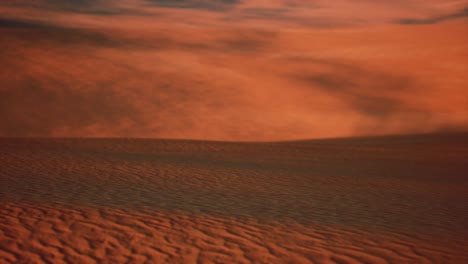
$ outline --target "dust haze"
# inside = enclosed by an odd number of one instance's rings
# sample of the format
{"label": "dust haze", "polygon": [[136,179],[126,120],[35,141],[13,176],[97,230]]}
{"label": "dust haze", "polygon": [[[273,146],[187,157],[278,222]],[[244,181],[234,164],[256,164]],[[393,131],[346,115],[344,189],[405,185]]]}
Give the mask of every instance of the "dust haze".
{"label": "dust haze", "polygon": [[390,3],[382,1],[229,1],[203,0],[169,1],[158,0],[82,1],[50,0],[22,1],[2,1],[0,8],[0,119],[0,136],[57,137],[124,137],[179,138],[242,141],[261,141],[388,134],[427,133],[446,131],[464,131],[468,129],[468,46],[467,1],[399,1]]}

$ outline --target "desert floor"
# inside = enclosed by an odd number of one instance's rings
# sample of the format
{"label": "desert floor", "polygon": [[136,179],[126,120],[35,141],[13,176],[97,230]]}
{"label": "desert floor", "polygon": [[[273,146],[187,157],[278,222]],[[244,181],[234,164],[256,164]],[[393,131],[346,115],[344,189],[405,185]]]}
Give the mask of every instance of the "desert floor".
{"label": "desert floor", "polygon": [[249,143],[179,140],[121,139],[0,139],[0,263],[468,263],[468,224],[468,133],[445,134],[395,136],[279,142]]}

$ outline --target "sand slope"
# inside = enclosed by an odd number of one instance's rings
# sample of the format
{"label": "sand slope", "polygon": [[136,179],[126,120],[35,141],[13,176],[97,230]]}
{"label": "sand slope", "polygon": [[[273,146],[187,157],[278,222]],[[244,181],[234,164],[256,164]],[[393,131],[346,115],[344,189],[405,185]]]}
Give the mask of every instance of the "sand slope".
{"label": "sand slope", "polygon": [[270,143],[244,143],[177,140],[123,139],[0,139],[0,263],[391,263],[467,263],[468,229],[466,222],[468,214],[468,133],[319,140]]}

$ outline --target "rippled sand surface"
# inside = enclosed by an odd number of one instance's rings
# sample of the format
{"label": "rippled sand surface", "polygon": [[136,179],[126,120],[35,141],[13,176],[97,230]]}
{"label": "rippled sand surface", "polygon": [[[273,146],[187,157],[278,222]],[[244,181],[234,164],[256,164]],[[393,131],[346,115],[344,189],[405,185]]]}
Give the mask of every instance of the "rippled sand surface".
{"label": "rippled sand surface", "polygon": [[243,143],[178,140],[122,139],[0,139],[0,263],[467,263],[468,229],[466,222],[468,214],[468,133],[397,136],[262,143]]}

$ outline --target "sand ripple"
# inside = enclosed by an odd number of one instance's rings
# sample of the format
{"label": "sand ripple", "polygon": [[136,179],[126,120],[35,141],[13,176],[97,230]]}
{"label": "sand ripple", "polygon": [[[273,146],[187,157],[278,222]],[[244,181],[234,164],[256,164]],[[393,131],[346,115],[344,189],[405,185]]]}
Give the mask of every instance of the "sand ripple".
{"label": "sand ripple", "polygon": [[231,143],[175,140],[77,139],[0,139],[0,263],[468,263],[467,247],[468,179],[466,174],[468,155],[468,134],[452,134],[270,143]]}
{"label": "sand ripple", "polygon": [[387,234],[376,235],[362,230],[351,230],[313,225],[305,226],[289,223],[275,223],[265,224],[249,218],[238,219],[227,217],[200,215],[189,215],[181,212],[165,213],[151,213],[133,212],[111,209],[94,209],[88,208],[72,209],[53,207],[4,204],[0,207],[2,233],[0,256],[0,263],[462,263],[468,259],[468,254],[461,254],[463,246],[447,247],[403,235]]}

